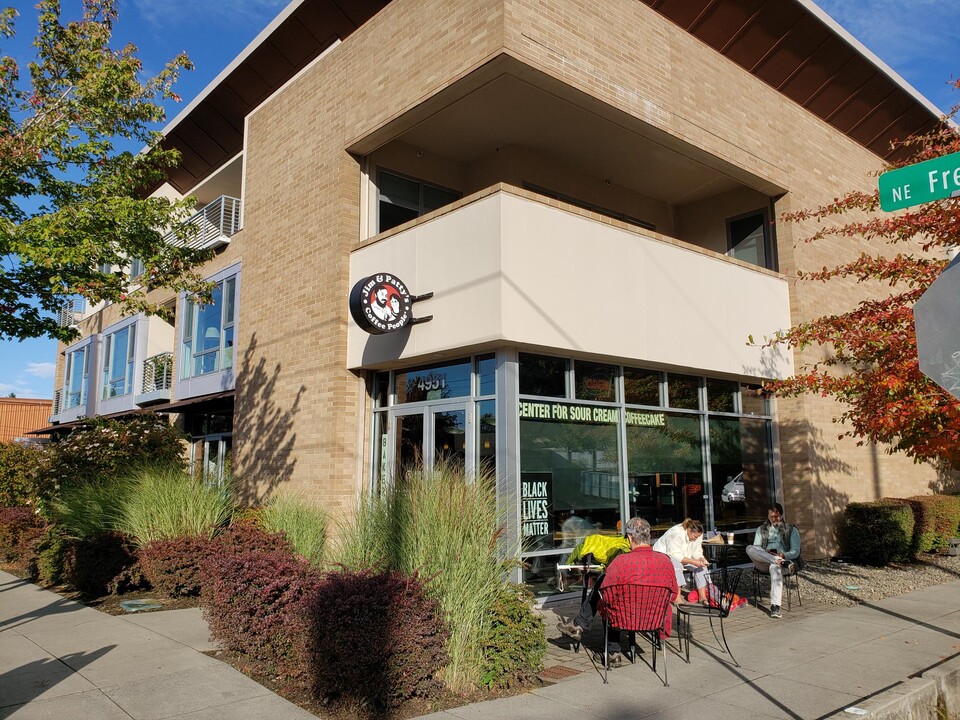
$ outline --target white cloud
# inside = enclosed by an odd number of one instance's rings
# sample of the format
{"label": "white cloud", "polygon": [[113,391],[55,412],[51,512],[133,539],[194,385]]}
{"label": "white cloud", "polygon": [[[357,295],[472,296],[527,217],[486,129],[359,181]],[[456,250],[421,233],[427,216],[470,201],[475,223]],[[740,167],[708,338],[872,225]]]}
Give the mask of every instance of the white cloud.
{"label": "white cloud", "polygon": [[54,377],[56,367],[56,363],[46,362],[32,362],[27,364],[25,372],[29,375],[41,378],[50,378]]}

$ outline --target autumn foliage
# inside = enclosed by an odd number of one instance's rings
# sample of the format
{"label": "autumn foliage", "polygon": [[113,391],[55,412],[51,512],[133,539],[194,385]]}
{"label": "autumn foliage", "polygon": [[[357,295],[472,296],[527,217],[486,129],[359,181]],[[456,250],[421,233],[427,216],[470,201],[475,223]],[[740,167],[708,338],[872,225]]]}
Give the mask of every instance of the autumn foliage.
{"label": "autumn foliage", "polygon": [[[802,282],[826,282],[843,277],[890,287],[886,297],[866,299],[847,312],[820,317],[793,327],[769,340],[766,345],[800,349],[819,345],[827,350],[823,358],[800,368],[793,377],[766,385],[779,396],[796,396],[811,392],[831,397],[846,405],[837,420],[845,426],[841,436],[890,446],[891,451],[903,452],[918,461],[944,461],[954,468],[960,468],[960,407],[957,400],[920,372],[912,306],[946,267],[946,251],[960,244],[960,197],[934,201],[894,214],[881,211],[878,193],[853,192],[824,206],[785,215],[784,221],[820,221],[850,214],[858,218],[842,224],[829,224],[805,240],[813,243],[828,237],[861,237],[876,244],[897,246],[885,254],[863,254],[851,262],[798,275]],[[960,151],[960,133],[946,121],[937,132],[903,141],[911,156],[886,168],[892,169]],[[951,118],[960,114],[960,105],[954,107]]]}

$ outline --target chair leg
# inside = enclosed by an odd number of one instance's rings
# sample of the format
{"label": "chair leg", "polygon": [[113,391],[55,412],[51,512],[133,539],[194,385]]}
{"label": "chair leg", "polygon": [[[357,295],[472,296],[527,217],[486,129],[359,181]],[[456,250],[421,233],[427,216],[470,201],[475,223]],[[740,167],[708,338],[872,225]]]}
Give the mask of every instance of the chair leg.
{"label": "chair leg", "polygon": [[723,640],[723,643],[727,653],[730,657],[736,667],[741,667],[735,657],[734,657],[726,639],[723,627],[723,621],[721,617],[720,624],[721,636]]}
{"label": "chair leg", "polygon": [[608,684],[609,656],[608,622],[605,618],[603,623],[604,643],[604,684]]}

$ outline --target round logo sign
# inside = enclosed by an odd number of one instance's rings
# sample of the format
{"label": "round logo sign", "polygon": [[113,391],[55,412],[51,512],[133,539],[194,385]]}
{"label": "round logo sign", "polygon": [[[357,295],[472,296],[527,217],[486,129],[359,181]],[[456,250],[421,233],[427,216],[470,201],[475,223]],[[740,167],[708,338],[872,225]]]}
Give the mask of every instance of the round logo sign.
{"label": "round logo sign", "polygon": [[412,318],[410,294],[405,285],[399,278],[387,273],[379,273],[360,280],[352,289],[349,303],[352,316],[359,327],[372,334],[382,334],[399,330],[408,325]]}

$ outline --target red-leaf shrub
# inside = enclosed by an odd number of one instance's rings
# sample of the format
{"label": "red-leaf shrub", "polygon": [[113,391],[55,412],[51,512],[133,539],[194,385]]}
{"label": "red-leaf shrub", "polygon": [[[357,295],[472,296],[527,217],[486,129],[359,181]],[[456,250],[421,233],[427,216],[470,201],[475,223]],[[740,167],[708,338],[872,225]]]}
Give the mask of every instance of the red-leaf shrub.
{"label": "red-leaf shrub", "polygon": [[295,551],[283,533],[269,533],[250,521],[232,524],[212,540],[211,554],[232,555],[255,552],[264,553],[287,553],[294,556]]}
{"label": "red-leaf shrub", "polygon": [[358,703],[374,708],[394,706],[410,698],[428,696],[441,686],[435,675],[447,662],[445,645],[450,633],[440,615],[438,604],[426,596],[420,578],[407,576],[394,571],[377,573],[363,571],[329,573],[315,590],[306,609],[309,617],[309,633],[305,638],[309,651],[312,687],[316,699],[330,698],[337,702]]}
{"label": "red-leaf shrub", "polygon": [[200,592],[200,564],[210,551],[211,542],[208,538],[200,536],[185,536],[176,538],[156,540],[140,547],[138,553],[144,576],[156,591],[172,598],[179,597],[198,596]]}
{"label": "red-leaf shrub", "polygon": [[306,670],[302,638],[305,632],[303,610],[305,600],[313,593],[320,581],[320,574],[306,563],[295,558],[290,551],[223,553],[214,551],[201,565],[201,604],[212,635],[226,649],[242,652],[266,664],[273,673],[288,679],[302,676]]}
{"label": "red-leaf shrub", "polygon": [[20,565],[28,561],[31,554],[34,543],[38,541],[44,532],[44,523],[30,507],[0,507],[0,562],[11,563]]}

